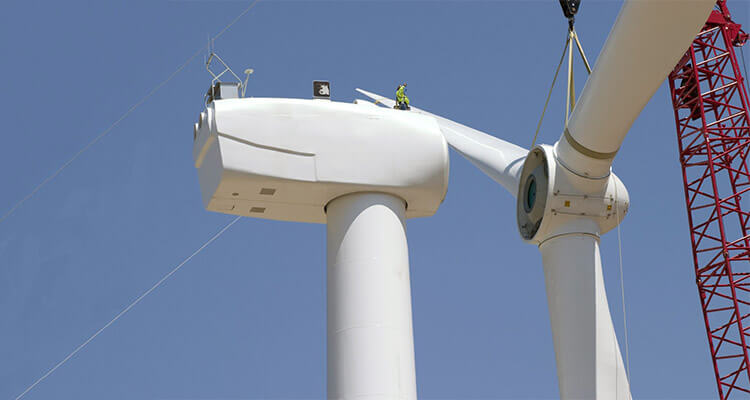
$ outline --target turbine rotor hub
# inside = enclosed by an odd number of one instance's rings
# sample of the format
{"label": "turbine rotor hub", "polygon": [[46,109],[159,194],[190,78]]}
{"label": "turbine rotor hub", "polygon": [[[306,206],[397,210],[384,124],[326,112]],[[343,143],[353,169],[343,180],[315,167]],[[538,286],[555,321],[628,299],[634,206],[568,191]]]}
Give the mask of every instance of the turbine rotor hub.
{"label": "turbine rotor hub", "polygon": [[524,240],[531,243],[540,244],[547,239],[561,234],[580,233],[599,235],[607,232],[617,226],[626,214],[629,206],[629,196],[623,183],[612,173],[602,178],[594,179],[574,173],[559,161],[552,146],[541,145],[532,149],[526,158],[521,173],[517,199],[517,219],[519,232]]}

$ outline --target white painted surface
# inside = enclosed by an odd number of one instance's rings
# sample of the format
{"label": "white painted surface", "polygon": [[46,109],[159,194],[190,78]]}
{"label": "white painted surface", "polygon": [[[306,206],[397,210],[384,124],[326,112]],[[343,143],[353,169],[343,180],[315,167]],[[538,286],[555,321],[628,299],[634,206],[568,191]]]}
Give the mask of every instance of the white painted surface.
{"label": "white painted surface", "polygon": [[558,374],[560,396],[562,400],[582,400],[586,399],[609,400],[627,400],[631,398],[627,377],[611,318],[604,286],[599,248],[598,237],[587,234],[569,234],[548,239],[540,245],[544,267],[545,280]]}
{"label": "white painted surface", "polygon": [[[599,235],[608,232],[616,227],[627,215],[630,205],[629,193],[622,181],[612,172],[602,179],[591,179],[574,174],[562,164],[557,156],[553,147],[548,145],[538,145],[534,149],[545,154],[547,176],[546,187],[546,198],[544,202],[536,201],[535,208],[544,204],[543,219],[535,237],[527,242],[537,244],[553,236],[573,232],[588,232]],[[579,224],[583,220],[589,220],[595,223],[595,228],[580,230]],[[519,177],[524,181],[527,175],[522,172]],[[543,182],[539,181],[538,186],[542,186]],[[521,192],[521,200],[525,197]]]}
{"label": "white painted surface", "polygon": [[[687,49],[707,19],[716,0],[630,0],[625,2],[580,96],[569,121],[568,128],[575,140],[588,149],[602,153],[609,153],[617,151],[634,121]],[[579,173],[594,176],[603,176],[608,172],[613,159],[598,160],[582,155],[571,147],[565,138],[561,136],[558,153],[564,162]]]}
{"label": "white painted surface", "polygon": [[[521,147],[493,136],[445,118],[411,106],[410,112],[434,117],[449,145],[491,178],[500,184],[514,196],[516,195],[521,167],[528,151]],[[355,90],[391,108],[396,102],[392,99],[360,89]]]}
{"label": "white painted surface", "polygon": [[325,223],[324,207],[332,199],[350,193],[367,191],[389,193],[407,201],[406,218],[432,215],[436,212],[447,191],[449,166],[448,146],[435,120],[431,117],[368,105],[316,100],[260,98],[245,98],[214,101],[201,116],[196,133],[194,156],[204,203],[209,210],[225,213],[272,219]]}
{"label": "white painted surface", "polygon": [[404,201],[396,197],[380,193],[358,193],[337,198],[328,205],[327,245],[328,267],[327,293],[328,315],[328,399],[416,399],[416,388],[408,252],[406,235]]}

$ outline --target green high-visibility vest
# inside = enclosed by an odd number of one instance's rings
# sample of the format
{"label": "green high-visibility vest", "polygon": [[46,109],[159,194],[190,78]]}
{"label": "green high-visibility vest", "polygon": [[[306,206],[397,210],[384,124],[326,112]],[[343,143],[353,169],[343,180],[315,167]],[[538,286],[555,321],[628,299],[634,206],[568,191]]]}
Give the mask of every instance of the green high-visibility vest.
{"label": "green high-visibility vest", "polygon": [[402,102],[406,103],[407,105],[409,104],[409,100],[407,96],[405,94],[405,86],[401,85],[398,89],[396,93],[396,98],[397,102],[401,103]]}

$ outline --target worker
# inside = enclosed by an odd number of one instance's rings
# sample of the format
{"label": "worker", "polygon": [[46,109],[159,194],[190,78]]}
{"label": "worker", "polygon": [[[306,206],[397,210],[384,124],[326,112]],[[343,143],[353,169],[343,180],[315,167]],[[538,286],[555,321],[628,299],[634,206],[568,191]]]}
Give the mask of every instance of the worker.
{"label": "worker", "polygon": [[407,84],[405,82],[398,86],[396,93],[396,101],[397,103],[395,108],[403,110],[409,110],[410,108],[409,103],[409,99],[405,92]]}

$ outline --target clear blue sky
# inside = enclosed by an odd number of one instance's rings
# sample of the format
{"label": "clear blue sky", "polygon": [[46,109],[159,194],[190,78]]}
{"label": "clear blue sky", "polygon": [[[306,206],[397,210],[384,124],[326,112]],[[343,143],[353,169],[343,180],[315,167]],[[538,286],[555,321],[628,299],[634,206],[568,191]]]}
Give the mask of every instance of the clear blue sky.
{"label": "clear blue sky", "polygon": [[[0,399],[15,397],[233,218],[204,211],[192,162],[192,132],[209,79],[200,56],[0,226]],[[312,399],[325,397],[325,226],[244,219],[27,395],[28,399]],[[412,103],[528,148],[563,44],[566,26],[557,1],[267,1],[263,1],[216,42],[216,50],[239,71],[255,68],[248,92],[254,96],[310,97],[312,79],[331,79],[334,100],[352,102],[355,86],[390,95],[399,81],[408,81]],[[0,17],[3,130],[0,148],[0,215],[164,79],[248,5],[247,1],[16,2],[5,2]],[[536,248],[522,243],[515,228],[514,198],[453,152],[449,193],[436,216],[408,222],[418,388],[424,399],[536,399],[557,397],[556,374],[540,257]],[[717,397],[693,272],[673,117],[666,87],[661,88],[636,122],[613,167],[629,189],[633,206],[622,227],[633,394],[638,398],[696,399]],[[576,27],[590,58],[595,59],[622,3],[616,1],[584,0]],[[602,238],[605,279],[617,334],[624,349],[616,234]],[[564,104],[561,84],[556,92],[539,138],[553,143],[560,135]],[[747,1],[729,1],[738,22],[750,21]],[[577,81],[582,88],[585,72],[579,63]]]}

